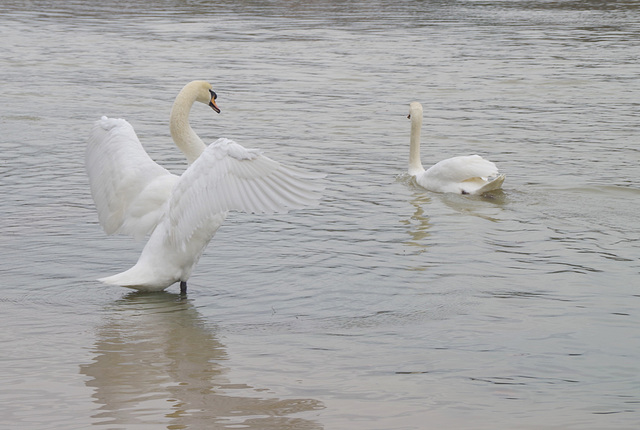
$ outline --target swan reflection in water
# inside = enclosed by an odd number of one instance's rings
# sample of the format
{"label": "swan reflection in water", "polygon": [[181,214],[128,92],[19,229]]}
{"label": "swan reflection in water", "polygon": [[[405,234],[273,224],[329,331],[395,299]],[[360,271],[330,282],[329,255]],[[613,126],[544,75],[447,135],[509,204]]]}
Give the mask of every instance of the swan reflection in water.
{"label": "swan reflection in water", "polygon": [[410,235],[410,239],[405,242],[407,245],[419,247],[422,252],[426,251],[426,246],[423,240],[430,236],[430,232],[429,230],[431,226],[429,216],[422,207],[431,200],[429,196],[421,192],[419,193],[416,192],[410,203],[414,206],[415,210],[413,214],[408,219],[404,219],[399,222],[408,227],[408,234]]}
{"label": "swan reflection in water", "polygon": [[469,215],[477,217],[493,222],[501,222],[501,212],[508,203],[506,195],[502,190],[495,190],[482,196],[464,195],[449,193],[432,193],[419,188],[411,177],[400,175],[398,180],[410,186],[413,194],[408,201],[415,209],[409,217],[401,219],[400,223],[407,227],[408,238],[403,243],[410,246],[419,254],[426,251],[437,243],[430,240],[432,233],[431,228],[432,226],[429,209],[434,199],[452,209],[454,215]]}
{"label": "swan reflection in water", "polygon": [[[255,429],[322,429],[319,423],[288,415],[324,408],[321,402],[310,399],[269,399],[248,385],[231,384],[224,375],[228,369],[221,364],[227,359],[225,347],[216,338],[213,330],[204,323],[200,315],[188,299],[180,299],[179,295],[167,293],[144,294],[135,292],[114,303],[112,309],[108,309],[108,321],[98,329],[94,350],[96,355],[92,362],[81,366],[80,372],[88,377],[86,384],[94,389],[95,402],[100,405],[99,412],[94,415],[95,425],[118,426],[125,428],[137,428],[142,425],[152,425],[156,428],[181,429],[193,428],[202,429],[244,428]],[[242,396],[243,391],[251,396]]]}

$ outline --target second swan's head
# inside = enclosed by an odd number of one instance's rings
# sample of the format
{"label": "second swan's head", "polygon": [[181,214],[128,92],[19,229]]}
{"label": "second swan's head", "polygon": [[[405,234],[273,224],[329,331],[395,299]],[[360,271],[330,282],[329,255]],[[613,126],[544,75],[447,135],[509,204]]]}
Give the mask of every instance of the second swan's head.
{"label": "second swan's head", "polygon": [[213,91],[212,86],[209,82],[202,80],[194,81],[187,84],[182,90],[185,91],[192,92],[195,96],[195,100],[202,103],[209,105],[215,112],[220,113],[220,110],[216,104],[217,94]]}
{"label": "second swan's head", "polygon": [[410,103],[409,115],[406,117],[410,119],[413,117],[418,118],[422,118],[423,110],[422,106],[419,102],[415,101]]}

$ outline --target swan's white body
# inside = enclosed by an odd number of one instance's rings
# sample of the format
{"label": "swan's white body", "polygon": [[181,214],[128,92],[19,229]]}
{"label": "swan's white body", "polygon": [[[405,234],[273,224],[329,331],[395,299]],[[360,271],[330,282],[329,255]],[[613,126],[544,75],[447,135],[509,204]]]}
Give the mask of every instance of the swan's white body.
{"label": "swan's white body", "polygon": [[501,188],[506,175],[500,174],[495,164],[478,155],[460,156],[442,160],[425,171],[420,159],[420,137],[423,115],[423,110],[420,102],[411,102],[410,107],[411,130],[409,166],[408,172],[415,180],[418,185],[431,191],[445,193],[472,194],[478,195]]}
{"label": "swan's white body", "polygon": [[174,102],[170,119],[170,129],[172,137],[191,165],[180,177],[172,174],[152,160],[143,148],[131,125],[125,120],[102,117],[92,128],[86,152],[86,166],[101,225],[108,234],[121,233],[141,237],[152,233],[136,264],[127,271],[101,279],[105,283],[149,291],[160,291],[179,281],[186,292],[186,282],[205,248],[225,219],[228,211],[235,210],[253,213],[275,213],[308,206],[316,202],[322,187],[315,181],[320,175],[288,168],[262,155],[258,150],[246,149],[233,141],[221,138],[207,147],[189,125],[188,116],[194,101],[208,103],[219,113],[210,84],[204,81],[194,81],[184,87]]}

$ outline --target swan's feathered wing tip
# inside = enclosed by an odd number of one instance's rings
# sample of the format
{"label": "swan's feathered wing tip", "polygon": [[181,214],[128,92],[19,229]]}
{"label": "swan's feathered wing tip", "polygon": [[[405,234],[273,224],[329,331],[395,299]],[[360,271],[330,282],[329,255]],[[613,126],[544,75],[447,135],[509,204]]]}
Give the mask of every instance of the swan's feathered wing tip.
{"label": "swan's feathered wing tip", "polygon": [[228,139],[220,139],[209,146],[208,156],[215,155],[216,159],[223,161],[224,168],[220,168],[223,175],[220,182],[221,188],[227,187],[245,194],[242,199],[228,202],[229,206],[226,210],[235,210],[254,213],[286,212],[291,209],[300,209],[316,203],[326,186],[322,179],[327,176],[321,173],[284,165],[263,155],[261,150],[253,149],[248,149]]}
{"label": "swan's feathered wing tip", "polygon": [[110,118],[104,115],[99,119],[94,122],[94,128],[97,127],[101,128],[103,130],[108,131],[116,127],[125,127],[133,129],[129,122],[122,118]]}

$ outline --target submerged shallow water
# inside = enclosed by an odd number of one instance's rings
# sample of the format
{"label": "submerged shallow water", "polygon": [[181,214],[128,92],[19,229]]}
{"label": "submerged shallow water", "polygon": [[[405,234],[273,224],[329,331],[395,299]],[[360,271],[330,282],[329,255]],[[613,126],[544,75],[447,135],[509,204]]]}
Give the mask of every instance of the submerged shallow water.
{"label": "submerged shallow water", "polygon": [[[635,2],[462,1],[458,2],[236,2],[102,2],[98,5],[40,0],[0,5],[1,62],[0,101],[1,146],[0,269],[5,284],[0,297],[0,322],[2,326],[1,425],[29,429],[117,428],[396,429],[450,428],[489,429],[633,429],[640,418],[639,258],[638,117],[640,12]],[[85,140],[92,122],[102,115],[127,117],[154,159],[178,174],[187,166],[168,136],[167,121],[173,97],[192,78],[212,81],[223,114],[194,107],[191,123],[206,142],[225,136],[287,164],[327,173],[325,196],[318,207],[279,216],[231,215],[210,244],[192,276],[188,298],[179,297],[176,286],[161,294],[143,294],[98,284],[94,279],[130,268],[144,245],[125,237],[107,237],[98,224],[82,162]],[[404,175],[408,154],[408,103],[418,99],[425,108],[422,160],[427,165],[449,156],[478,153],[495,162],[507,176],[504,191],[487,198],[429,193],[414,186]]]}

